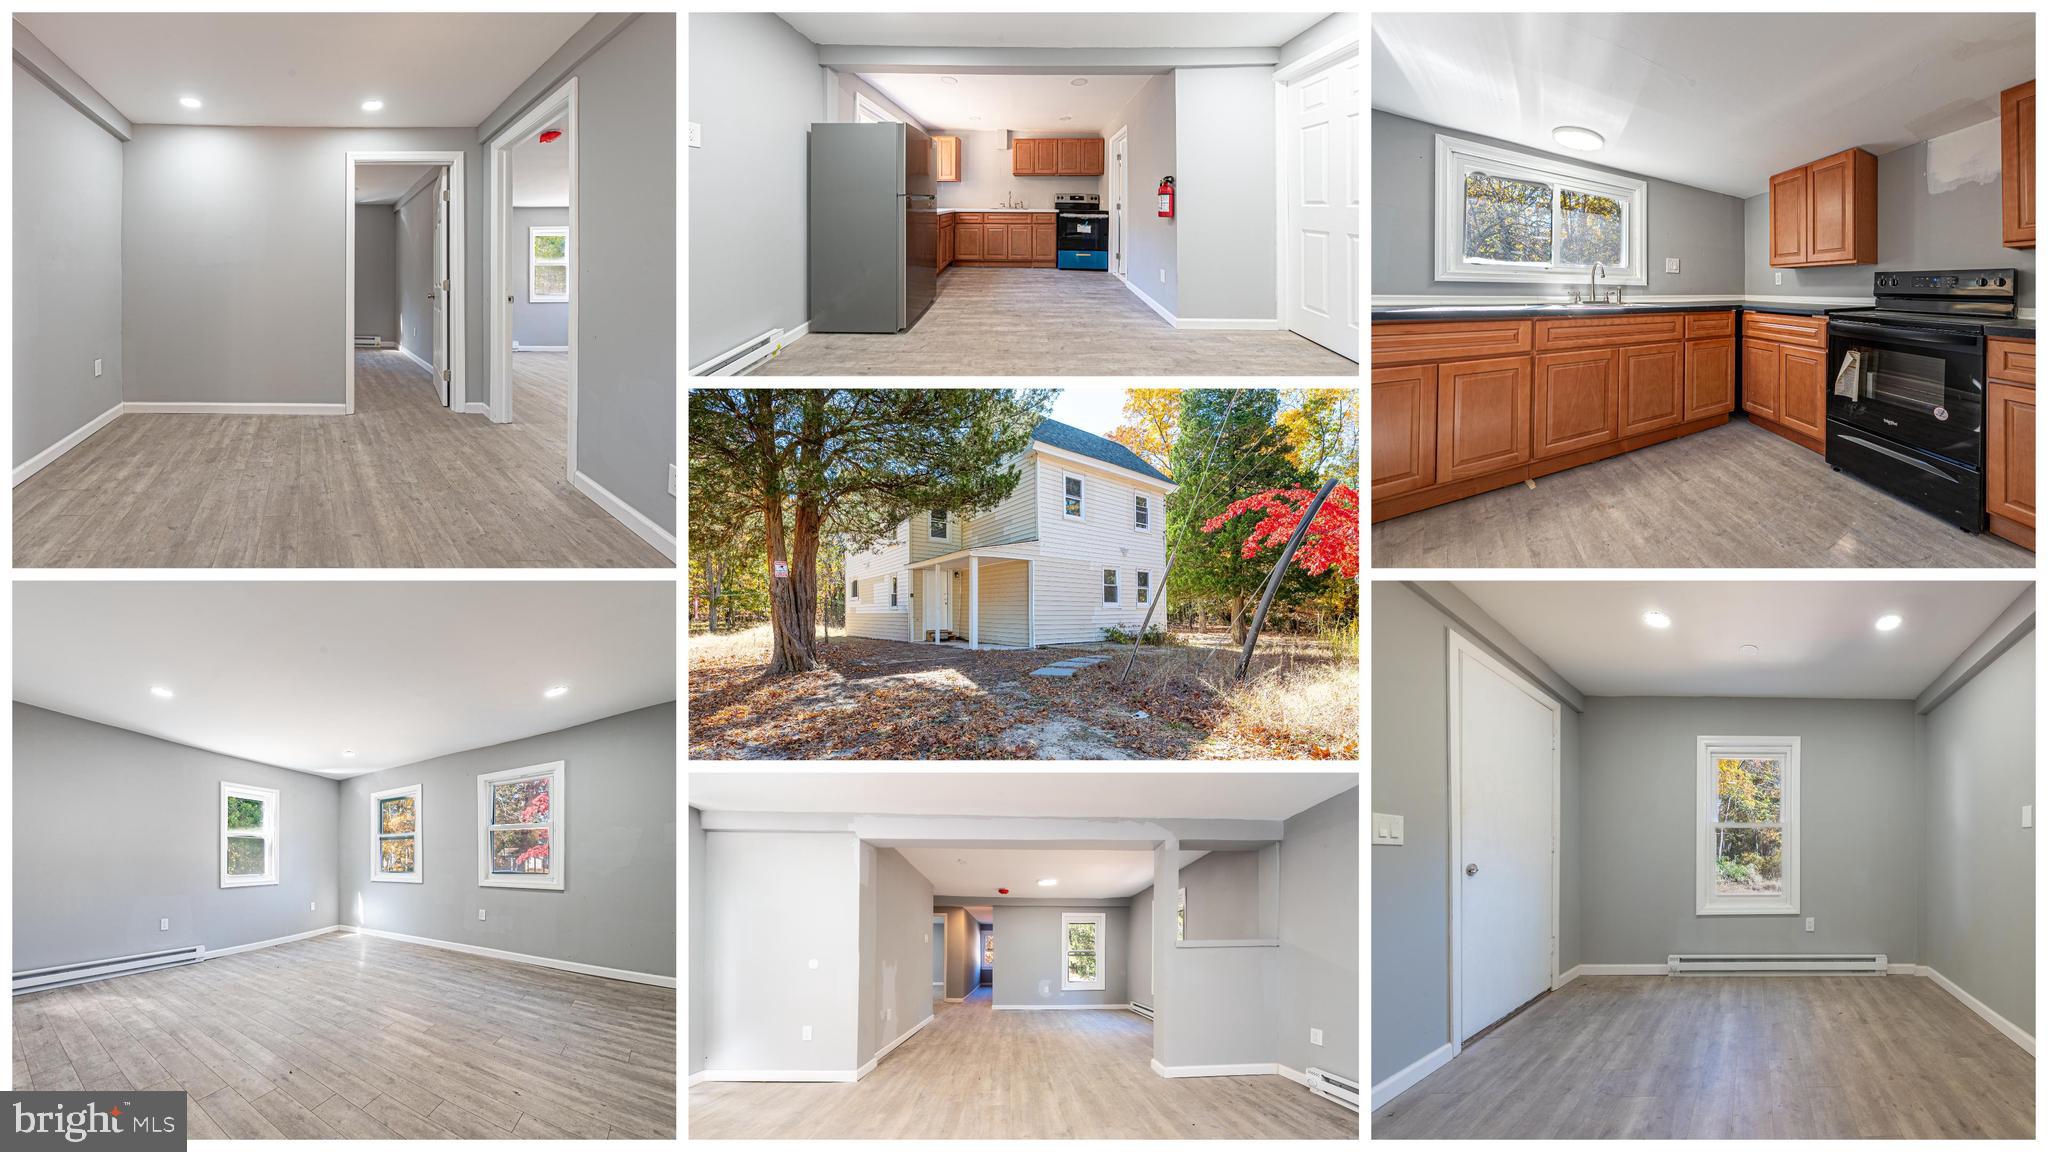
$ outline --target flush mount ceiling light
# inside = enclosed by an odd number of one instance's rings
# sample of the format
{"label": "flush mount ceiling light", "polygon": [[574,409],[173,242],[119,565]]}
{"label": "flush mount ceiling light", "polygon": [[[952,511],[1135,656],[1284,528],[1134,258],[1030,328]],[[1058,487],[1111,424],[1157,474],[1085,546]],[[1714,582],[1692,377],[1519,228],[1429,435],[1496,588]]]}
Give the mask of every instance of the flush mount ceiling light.
{"label": "flush mount ceiling light", "polygon": [[162,699],[169,699],[173,698],[174,694],[172,690],[166,687],[160,686],[152,686],[149,690],[152,696]]}
{"label": "flush mount ceiling light", "polygon": [[544,697],[551,699],[560,697],[564,695],[569,691],[569,687],[565,684],[560,684],[550,687],[544,691]]}
{"label": "flush mount ceiling light", "polygon": [[1758,646],[1754,644],[1742,644],[1738,650],[1740,655],[1747,656],[1754,656],[1759,654],[1760,650]]}
{"label": "flush mount ceiling light", "polygon": [[1073,86],[1086,86],[1089,81],[1085,78],[1077,78],[1071,79],[1070,84]]}
{"label": "flush mount ceiling light", "polygon": [[970,120],[974,121],[978,121],[982,119],[982,117],[978,115],[970,115]]}
{"label": "flush mount ceiling light", "polygon": [[1644,613],[1642,619],[1644,624],[1655,629],[1664,629],[1670,627],[1671,621],[1667,615],[1659,611],[1652,610]]}
{"label": "flush mount ceiling light", "polygon": [[345,749],[340,752],[340,755],[344,758],[352,758],[356,756],[355,750],[351,749]]}
{"label": "flush mount ceiling light", "polygon": [[184,107],[190,109],[197,109],[203,106],[201,100],[193,96],[183,96],[179,98],[179,103]]}
{"label": "flush mount ceiling light", "polygon": [[957,78],[950,76],[942,76],[940,82],[951,85],[958,83]]}
{"label": "flush mount ceiling light", "polygon": [[1897,629],[1902,623],[1902,617],[1896,614],[1887,614],[1878,618],[1875,622],[1876,629],[1882,632],[1887,632]]}
{"label": "flush mount ceiling light", "polygon": [[1593,151],[1601,149],[1604,145],[1604,137],[1595,131],[1586,128],[1573,126],[1560,126],[1552,130],[1553,139],[1562,146],[1581,151]]}
{"label": "flush mount ceiling light", "polygon": [[384,102],[376,99],[365,100],[361,105],[362,110],[368,112],[376,112],[381,110],[384,106]]}
{"label": "flush mount ceiling light", "polygon": [[1056,886],[1058,882],[1056,878],[1046,878],[1036,881],[1039,886],[1047,887]]}
{"label": "flush mount ceiling light", "polygon": [[1057,118],[1062,122],[1070,121],[1073,118],[1069,115],[1063,115]]}

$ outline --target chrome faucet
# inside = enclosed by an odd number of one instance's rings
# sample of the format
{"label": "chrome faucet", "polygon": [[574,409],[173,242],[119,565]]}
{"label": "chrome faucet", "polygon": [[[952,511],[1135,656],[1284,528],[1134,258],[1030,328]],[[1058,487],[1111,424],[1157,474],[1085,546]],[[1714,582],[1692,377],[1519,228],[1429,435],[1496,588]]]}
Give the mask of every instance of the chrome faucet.
{"label": "chrome faucet", "polygon": [[1587,291],[1587,302],[1596,304],[1600,302],[1600,295],[1596,284],[1604,275],[1604,262],[1595,261],[1589,274],[1589,283]]}
{"label": "chrome faucet", "polygon": [[1021,209],[1026,207],[1026,204],[1019,199],[1012,203],[1013,194],[1006,192],[1004,201],[1001,207],[1008,209]]}

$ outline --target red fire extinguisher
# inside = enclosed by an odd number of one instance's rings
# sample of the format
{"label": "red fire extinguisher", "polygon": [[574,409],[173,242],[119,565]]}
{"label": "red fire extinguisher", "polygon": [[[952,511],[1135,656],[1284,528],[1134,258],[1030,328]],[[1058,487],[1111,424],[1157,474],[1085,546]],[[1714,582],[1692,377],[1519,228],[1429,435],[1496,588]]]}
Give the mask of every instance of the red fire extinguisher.
{"label": "red fire extinguisher", "polygon": [[1172,218],[1174,214],[1174,177],[1168,176],[1163,179],[1158,188],[1158,216],[1164,218]]}

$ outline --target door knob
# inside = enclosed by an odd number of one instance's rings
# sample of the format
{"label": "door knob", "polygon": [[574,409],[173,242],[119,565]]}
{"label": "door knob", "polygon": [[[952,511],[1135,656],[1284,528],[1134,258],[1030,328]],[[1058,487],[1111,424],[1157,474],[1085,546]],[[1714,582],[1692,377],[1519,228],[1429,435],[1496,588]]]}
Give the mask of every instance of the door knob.
{"label": "door knob", "polygon": [[1471,876],[1476,875],[1478,868],[1476,862],[1466,865],[1465,872],[1467,876]]}
{"label": "door knob", "polygon": [[436,299],[436,295],[433,293],[429,293],[428,298],[430,300]]}

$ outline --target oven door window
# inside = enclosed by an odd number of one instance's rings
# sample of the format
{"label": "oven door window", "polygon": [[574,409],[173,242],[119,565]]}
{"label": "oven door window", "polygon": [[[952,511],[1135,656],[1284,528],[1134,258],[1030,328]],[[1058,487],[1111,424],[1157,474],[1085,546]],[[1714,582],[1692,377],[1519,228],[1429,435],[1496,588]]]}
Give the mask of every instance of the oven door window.
{"label": "oven door window", "polygon": [[1947,373],[1950,365],[1944,357],[1909,351],[1863,346],[1859,349],[1861,362],[1859,396],[1863,401],[1888,408],[1901,409],[1920,416],[1932,417],[1948,400]]}

